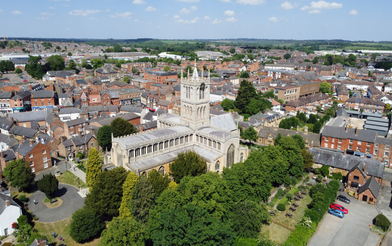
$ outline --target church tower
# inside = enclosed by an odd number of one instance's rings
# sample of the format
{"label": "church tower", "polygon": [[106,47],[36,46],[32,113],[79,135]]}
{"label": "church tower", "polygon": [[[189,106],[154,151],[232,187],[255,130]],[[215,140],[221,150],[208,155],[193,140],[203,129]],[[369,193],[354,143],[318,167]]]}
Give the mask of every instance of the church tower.
{"label": "church tower", "polygon": [[198,129],[202,127],[209,127],[210,97],[210,74],[208,71],[208,78],[204,79],[202,70],[201,78],[199,78],[195,60],[195,66],[192,77],[190,75],[188,70],[188,77],[186,78],[183,77],[183,72],[181,72],[181,120],[184,124],[189,126],[194,130]]}

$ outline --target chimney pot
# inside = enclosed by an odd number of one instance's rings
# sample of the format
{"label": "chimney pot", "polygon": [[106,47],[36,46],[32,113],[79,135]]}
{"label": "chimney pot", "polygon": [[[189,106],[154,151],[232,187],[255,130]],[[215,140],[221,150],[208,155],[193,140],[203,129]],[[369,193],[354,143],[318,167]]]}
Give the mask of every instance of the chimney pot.
{"label": "chimney pot", "polygon": [[34,143],[34,140],[32,139],[30,139],[30,145],[31,147]]}
{"label": "chimney pot", "polygon": [[5,203],[6,207],[10,206],[10,200],[8,199],[6,199]]}
{"label": "chimney pot", "polygon": [[10,120],[13,124],[14,121],[14,118],[12,117],[11,116]]}

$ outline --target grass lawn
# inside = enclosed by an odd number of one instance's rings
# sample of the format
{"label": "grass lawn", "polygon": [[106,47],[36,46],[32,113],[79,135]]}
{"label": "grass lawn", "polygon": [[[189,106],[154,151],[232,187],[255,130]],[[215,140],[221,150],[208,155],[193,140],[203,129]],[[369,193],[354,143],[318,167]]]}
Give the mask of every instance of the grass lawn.
{"label": "grass lawn", "polygon": [[[280,212],[279,212],[274,216],[271,218],[279,222],[292,228],[296,228],[295,227],[299,222],[304,215],[305,210],[312,199],[309,195],[304,196],[304,198],[299,201],[292,200],[295,202],[300,206],[295,209],[298,209],[294,212],[293,213],[290,209],[289,211],[290,205],[285,206],[287,207],[286,211]],[[294,215],[292,216],[294,217],[290,218],[284,215],[288,212],[289,212]]]}
{"label": "grass lawn", "polygon": [[[58,176],[57,178],[61,184],[62,183],[63,183],[72,185],[76,187],[78,187],[78,177],[71,172],[70,171],[66,171],[61,174],[63,175]],[[87,185],[81,180],[79,180],[80,186],[82,188],[87,188]]]}
{"label": "grass lawn", "polygon": [[[94,240],[88,243],[83,244],[79,244],[72,239],[69,234],[69,226],[71,219],[72,218],[68,218],[68,219],[53,223],[47,223],[35,222],[34,230],[35,228],[38,232],[38,233],[42,235],[46,235],[50,243],[59,243],[58,236],[59,235],[63,237],[64,239],[64,243],[68,246],[78,245],[93,246],[99,245],[100,241],[100,238]],[[56,239],[53,238],[52,234],[54,231],[57,235]]]}
{"label": "grass lawn", "polygon": [[273,223],[269,224],[271,225],[263,225],[261,229],[261,236],[267,237],[268,238],[279,244],[283,244],[288,238],[291,233],[291,231],[277,224]]}

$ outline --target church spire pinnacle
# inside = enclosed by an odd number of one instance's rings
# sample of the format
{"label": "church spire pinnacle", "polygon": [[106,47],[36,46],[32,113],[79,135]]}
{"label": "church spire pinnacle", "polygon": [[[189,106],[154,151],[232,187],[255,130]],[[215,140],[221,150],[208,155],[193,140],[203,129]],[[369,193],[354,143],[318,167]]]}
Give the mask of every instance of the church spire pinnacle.
{"label": "church spire pinnacle", "polygon": [[200,81],[199,80],[198,73],[196,63],[196,58],[195,61],[195,66],[193,71],[192,80]]}

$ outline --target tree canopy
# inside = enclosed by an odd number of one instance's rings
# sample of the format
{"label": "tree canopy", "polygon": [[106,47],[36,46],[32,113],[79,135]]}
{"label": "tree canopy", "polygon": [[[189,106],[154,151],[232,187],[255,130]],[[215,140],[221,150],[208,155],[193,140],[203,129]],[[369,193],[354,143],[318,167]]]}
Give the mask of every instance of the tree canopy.
{"label": "tree canopy", "polygon": [[110,150],[112,145],[111,135],[112,133],[112,129],[110,125],[105,125],[101,127],[100,127],[97,134],[98,143],[101,148],[105,150]]}
{"label": "tree canopy", "polygon": [[46,197],[50,199],[54,198],[55,191],[56,193],[58,189],[59,180],[51,173],[48,174],[44,174],[42,178],[38,181],[38,189],[43,192],[45,193]]}
{"label": "tree canopy", "polygon": [[247,139],[253,141],[255,141],[256,142],[258,138],[258,132],[251,126],[249,127],[245,130],[241,136],[242,138]]}
{"label": "tree canopy", "polygon": [[88,156],[87,164],[86,177],[87,185],[91,191],[95,183],[97,178],[102,171],[102,167],[101,162],[99,158],[99,154],[97,150],[94,147],[90,149]]}
{"label": "tree canopy", "polygon": [[183,177],[188,176],[197,176],[206,173],[207,167],[206,161],[195,152],[193,151],[186,151],[188,152],[179,153],[177,157],[174,162],[170,165],[170,174],[173,178],[176,183],[180,183]]}
{"label": "tree canopy", "polygon": [[73,213],[72,218],[70,225],[70,236],[76,241],[80,243],[86,242],[91,240],[98,236],[105,227],[105,223],[101,219],[98,213],[86,207],[82,207],[84,208],[78,210]]}
{"label": "tree canopy", "polygon": [[140,246],[145,245],[145,241],[147,237],[144,227],[140,224],[133,218],[115,218],[108,224],[108,228],[102,232],[101,245],[104,246],[121,246],[125,245],[136,246]]}
{"label": "tree canopy", "polygon": [[238,91],[238,94],[235,101],[235,105],[238,110],[242,113],[245,113],[246,111],[246,107],[248,106],[252,99],[258,99],[256,91],[254,87],[251,83],[246,80],[243,80],[240,85],[240,87]]}
{"label": "tree canopy", "polygon": [[139,178],[138,177],[135,172],[129,172],[125,181],[122,188],[123,192],[123,194],[121,203],[119,211],[119,217],[124,218],[128,218],[132,217],[131,211],[130,208],[130,201],[132,197],[132,191],[135,185]]}
{"label": "tree canopy", "polygon": [[53,55],[49,57],[48,57],[46,61],[47,61],[48,68],[50,71],[54,71],[63,70],[65,69],[65,62],[63,58],[59,55]]}
{"label": "tree canopy", "polygon": [[130,204],[131,212],[133,216],[139,223],[144,224],[149,220],[150,210],[154,208],[155,204],[155,198],[156,200],[155,192],[151,184],[145,176],[141,176],[136,183],[131,193],[131,197]]}
{"label": "tree canopy", "polygon": [[127,121],[121,118],[117,118],[111,122],[111,126],[113,134],[113,137],[119,137],[128,135],[133,134],[137,132],[137,129],[134,127],[135,126],[128,121]]}
{"label": "tree canopy", "polygon": [[159,197],[162,192],[168,187],[170,183],[170,179],[168,175],[166,173],[163,177],[156,169],[152,169],[154,170],[149,171],[147,179],[151,184],[155,192],[155,196],[158,197]]}
{"label": "tree canopy", "polygon": [[7,178],[7,182],[10,182],[11,187],[16,187],[22,190],[27,190],[34,182],[35,175],[31,170],[28,163],[22,160],[22,159],[19,159],[11,161],[9,163],[4,169],[3,175]]}

